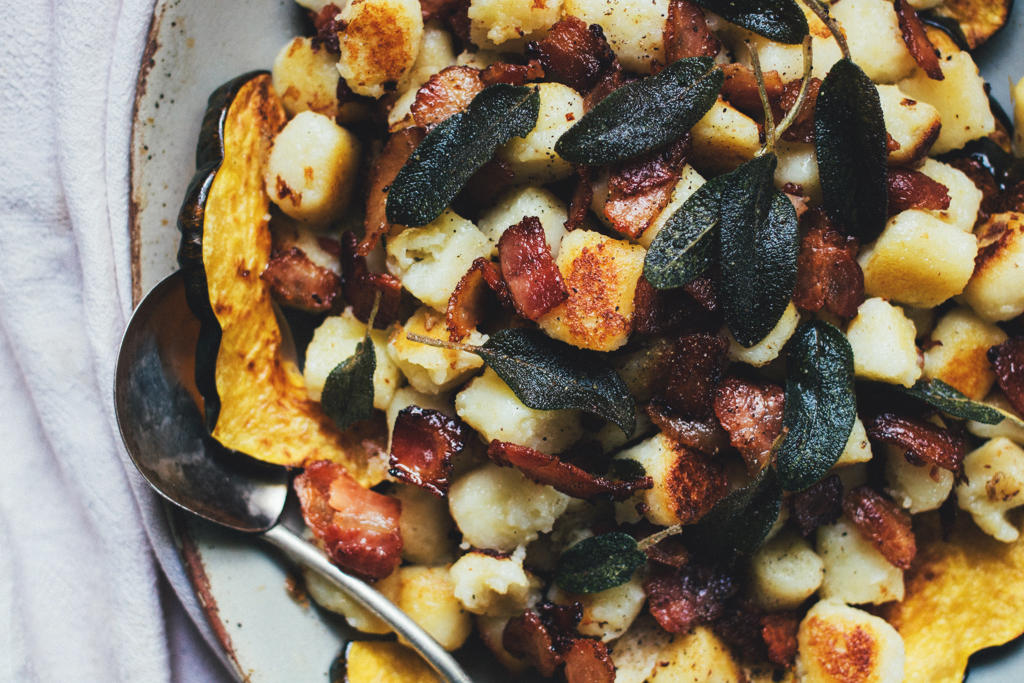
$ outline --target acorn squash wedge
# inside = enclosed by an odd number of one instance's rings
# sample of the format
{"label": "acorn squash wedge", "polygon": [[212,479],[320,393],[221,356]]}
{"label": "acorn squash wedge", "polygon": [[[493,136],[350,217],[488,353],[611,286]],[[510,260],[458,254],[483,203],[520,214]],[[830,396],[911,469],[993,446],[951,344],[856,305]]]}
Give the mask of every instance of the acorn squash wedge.
{"label": "acorn squash wedge", "polygon": [[273,139],[285,124],[286,116],[266,72],[251,72],[229,82],[211,94],[197,149],[197,171],[189,187],[177,222],[182,234],[178,258],[185,281],[188,305],[202,324],[196,351],[196,383],[204,399],[207,424],[214,438],[228,448],[274,464],[297,467],[316,460],[338,461],[363,486],[373,486],[384,478],[387,466],[384,423],[366,422],[342,433],[309,396],[297,366],[282,355],[282,333],[275,315],[268,285],[260,278],[271,254],[271,235],[268,223],[270,202],[264,186],[264,170]]}

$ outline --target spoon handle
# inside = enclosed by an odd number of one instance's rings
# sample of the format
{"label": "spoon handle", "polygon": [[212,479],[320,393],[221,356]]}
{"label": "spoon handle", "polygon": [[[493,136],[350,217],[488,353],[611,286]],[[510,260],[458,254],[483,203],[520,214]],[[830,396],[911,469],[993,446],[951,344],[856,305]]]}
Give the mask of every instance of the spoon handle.
{"label": "spoon handle", "polygon": [[377,590],[365,582],[344,573],[329,560],[323,552],[294,532],[279,523],[262,534],[263,538],[280,549],[294,561],[319,573],[373,614],[389,625],[413,647],[435,670],[447,683],[473,683],[454,658],[446,650],[407,615]]}

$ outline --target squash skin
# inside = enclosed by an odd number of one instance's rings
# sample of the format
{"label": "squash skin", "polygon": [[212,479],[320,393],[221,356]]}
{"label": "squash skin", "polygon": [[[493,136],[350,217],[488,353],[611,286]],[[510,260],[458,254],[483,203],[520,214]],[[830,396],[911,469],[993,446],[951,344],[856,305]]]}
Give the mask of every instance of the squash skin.
{"label": "squash skin", "polygon": [[339,462],[361,485],[372,486],[384,479],[387,467],[386,436],[383,420],[367,421],[342,434],[321,410],[319,404],[308,397],[303,379],[296,366],[281,356],[281,332],[272,307],[269,287],[259,278],[269,259],[272,243],[267,220],[270,202],[264,187],[263,172],[273,138],[285,123],[285,115],[267,72],[252,72],[230,81],[211,95],[197,150],[197,171],[189,187],[177,222],[182,233],[178,257],[185,281],[187,303],[202,324],[196,351],[196,383],[204,399],[207,425],[215,439],[228,448],[274,464],[299,467],[316,460]]}

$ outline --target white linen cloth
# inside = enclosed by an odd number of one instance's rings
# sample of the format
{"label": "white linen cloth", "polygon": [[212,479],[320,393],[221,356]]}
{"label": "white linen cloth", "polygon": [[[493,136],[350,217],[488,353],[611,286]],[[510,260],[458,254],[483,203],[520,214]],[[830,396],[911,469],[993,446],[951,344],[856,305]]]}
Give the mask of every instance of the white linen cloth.
{"label": "white linen cloth", "polygon": [[[0,682],[170,682],[231,680],[222,665],[209,653],[164,581],[154,550],[163,555],[168,580],[180,588],[188,585],[171,549],[161,506],[126,457],[116,428],[111,395],[117,346],[132,306],[128,227],[129,152],[134,86],[154,0],[0,1],[0,412]],[[186,607],[199,625],[208,631],[193,599]]]}

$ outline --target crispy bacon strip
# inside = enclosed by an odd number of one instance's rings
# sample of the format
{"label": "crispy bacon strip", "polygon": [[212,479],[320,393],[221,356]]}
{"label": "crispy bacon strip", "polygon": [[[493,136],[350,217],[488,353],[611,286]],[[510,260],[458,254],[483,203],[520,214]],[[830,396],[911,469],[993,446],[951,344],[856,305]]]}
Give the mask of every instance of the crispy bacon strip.
{"label": "crispy bacon strip", "polygon": [[660,152],[652,152],[616,165],[612,167],[608,185],[609,195],[605,204],[604,213],[617,231],[634,239],[639,238],[661,212],[671,199],[671,193],[678,179],[691,145],[691,136],[688,134]]}
{"label": "crispy bacon strip", "polygon": [[591,182],[591,169],[587,166],[576,166],[577,184],[572,197],[567,219],[564,224],[567,231],[571,231],[581,226],[592,204],[594,191]]}
{"label": "crispy bacon strip", "polygon": [[585,22],[574,16],[567,16],[562,20],[554,24],[546,37],[540,41],[532,41],[526,44],[525,54],[528,59],[538,61],[549,79],[567,85],[581,93],[589,91],[596,86],[602,73],[617,63],[614,53],[610,47],[599,25],[595,24],[588,27]]}
{"label": "crispy bacon strip", "polygon": [[[755,75],[752,69],[737,63],[722,65],[725,76],[721,97],[741,111],[749,115],[759,116],[763,114],[764,109],[760,97]],[[776,102],[783,94],[783,83],[778,72],[773,70],[764,73],[766,91],[770,102]]]}
{"label": "crispy bacon strip", "polygon": [[294,480],[294,487],[299,499],[304,519],[316,537],[323,542],[325,550],[334,563],[352,573],[368,580],[380,580],[391,574],[400,562],[400,554],[403,544],[399,523],[401,504],[398,500],[362,487],[339,464],[327,461],[317,461],[306,466],[305,471]]}
{"label": "crispy bacon strip", "polygon": [[793,494],[789,500],[791,516],[803,537],[809,536],[817,527],[835,522],[841,516],[843,508],[843,485],[838,476],[833,474],[825,478],[803,491]]}
{"label": "crispy bacon strip", "polygon": [[410,107],[410,111],[417,125],[429,131],[438,124],[467,107],[473,99],[485,86],[477,69],[466,66],[449,66],[431,77],[417,92],[415,100]]}
{"label": "crispy bacon strip", "polygon": [[666,64],[670,64],[682,58],[691,57],[716,57],[722,45],[707,25],[703,11],[690,0],[671,0],[664,34],[665,56]]}
{"label": "crispy bacon strip", "polygon": [[716,283],[710,274],[706,274],[694,280],[683,288],[687,292],[706,310],[710,312],[715,312],[718,310],[717,287]]}
{"label": "crispy bacon strip", "polygon": [[720,320],[700,304],[685,287],[672,290],[658,290],[652,286],[646,278],[641,276],[638,281],[634,297],[633,330],[640,333],[676,336],[720,329]]}
{"label": "crispy bacon strip", "polygon": [[531,58],[526,65],[512,64],[501,62],[496,62],[485,68],[480,74],[480,78],[484,85],[488,86],[500,83],[522,86],[531,81],[535,81],[545,77],[545,73],[540,61]]}
{"label": "crispy bacon strip", "polygon": [[327,268],[314,264],[302,250],[296,247],[283,251],[276,251],[272,253],[265,270],[259,277],[269,286],[273,299],[281,305],[299,309],[314,313],[320,313],[330,310],[341,289],[341,281],[337,274]]}
{"label": "crispy bacon strip", "polygon": [[313,42],[314,46],[322,46],[335,55],[340,53],[339,33],[344,30],[344,26],[339,24],[337,17],[341,10],[335,4],[326,4],[314,18],[314,27],[317,34]]}
{"label": "crispy bacon strip", "polygon": [[851,319],[865,299],[863,272],[856,259],[859,246],[857,238],[845,236],[838,231],[822,209],[816,209],[807,213],[805,224],[810,228],[802,240],[797,263],[797,282],[793,298],[794,304],[801,309],[814,312],[824,309],[836,315]]}
{"label": "crispy bacon strip", "polygon": [[998,385],[1016,410],[1024,415],[1024,337],[1014,337],[1001,344],[990,348],[987,355],[995,370]]}
{"label": "crispy bacon strip", "polygon": [[888,176],[889,216],[910,209],[937,210],[944,210],[949,208],[950,200],[947,187],[918,171],[899,167],[889,168]]}
{"label": "crispy bacon strip", "polygon": [[720,384],[714,397],[714,412],[729,435],[731,444],[739,451],[744,460],[748,473],[752,476],[756,475],[768,461],[773,443],[781,432],[784,406],[784,392],[778,385],[755,383],[733,377],[727,379]]}
{"label": "crispy bacon strip", "polygon": [[448,18],[456,9],[459,3],[458,0],[420,0],[422,14],[424,23],[433,20],[443,20]]}
{"label": "crispy bacon strip", "polygon": [[608,67],[602,71],[595,86],[588,92],[584,98],[584,111],[588,112],[608,95],[618,88],[634,79],[624,75],[620,64],[617,59]]}
{"label": "crispy bacon strip", "polygon": [[936,49],[929,38],[923,24],[917,15],[914,9],[907,0],[895,0],[895,9],[903,40],[914,59],[921,68],[931,79],[940,81],[944,79]]}
{"label": "crispy bacon strip", "polygon": [[655,403],[647,404],[644,409],[654,424],[675,441],[707,455],[715,455],[729,445],[729,436],[714,417],[703,420],[689,420],[679,417],[666,408]]}
{"label": "crispy bacon strip", "polygon": [[653,566],[644,583],[644,589],[648,597],[648,609],[662,627],[670,633],[684,633],[698,625],[712,623],[722,615],[725,601],[736,594],[739,588],[737,582],[718,568],[703,564],[691,563],[682,567],[673,568],[662,565]]}
{"label": "crispy bacon strip", "polygon": [[922,419],[897,415],[890,413],[883,413],[867,420],[864,425],[868,435],[872,440],[895,445],[905,449],[905,456],[910,463],[920,466],[926,464],[934,465],[958,474],[960,473],[966,452],[966,441],[964,437]]}
{"label": "crispy bacon strip", "polygon": [[861,486],[849,492],[842,503],[844,511],[857,527],[863,537],[885,556],[890,563],[901,569],[909,569],[916,554],[916,545],[909,515],[892,502],[884,498],[867,486]]}
{"label": "crispy bacon strip", "polygon": [[800,615],[794,612],[780,612],[761,616],[762,636],[767,646],[769,660],[776,665],[787,669],[793,666],[798,647],[797,635],[800,621]]}
{"label": "crispy bacon strip", "polygon": [[653,488],[653,480],[647,476],[632,480],[615,482],[589,473],[552,455],[548,455],[528,447],[492,439],[488,449],[488,457],[497,464],[504,467],[515,466],[528,478],[537,483],[548,485],[569,496],[585,500],[609,500],[619,502],[630,497],[634,492]]}
{"label": "crispy bacon strip", "polygon": [[523,317],[535,321],[568,298],[569,294],[561,274],[554,262],[540,220],[534,216],[527,216],[519,223],[507,229],[499,240],[498,248],[502,274],[506,282],[516,309]]}
{"label": "crispy bacon strip", "polygon": [[[798,142],[814,142],[814,119],[813,115],[817,97],[822,81],[813,77],[809,82],[807,95],[803,106],[793,122],[782,135],[783,140]],[[781,121],[796,103],[801,87],[801,80],[795,80],[788,83],[783,86],[777,99],[770,99],[774,116],[777,123]]]}
{"label": "crispy bacon strip", "polygon": [[749,600],[738,596],[731,599],[726,603],[722,614],[712,627],[717,634],[726,642],[738,658],[748,661],[763,661],[767,654],[761,626],[762,611]]}
{"label": "crispy bacon strip", "polygon": [[489,292],[497,296],[500,302],[511,307],[511,298],[500,272],[495,264],[487,259],[480,257],[474,261],[469,270],[460,280],[449,301],[446,311],[446,321],[451,341],[460,341],[483,322],[490,308],[490,299]]}
{"label": "crispy bacon strip", "polygon": [[482,211],[495,205],[499,195],[507,188],[514,183],[515,177],[511,164],[505,160],[497,158],[492,158],[481,167],[467,182],[452,203],[452,207],[460,216],[475,217]]}
{"label": "crispy bacon strip", "polygon": [[[647,555],[649,560],[673,567],[681,567],[689,563],[689,552],[678,536],[669,536],[654,544],[647,547],[644,551]],[[648,523],[650,530],[645,536],[655,533],[659,529]]]}
{"label": "crispy bacon strip", "polygon": [[454,0],[450,13],[447,17],[447,23],[452,32],[464,45],[469,46],[473,45],[471,37],[471,21],[468,15],[469,9],[471,4],[471,0]]}
{"label": "crispy bacon strip", "polygon": [[680,417],[699,420],[713,415],[716,391],[722,372],[728,342],[720,337],[708,334],[694,334],[683,337],[676,343],[671,362],[671,369],[666,386],[656,397],[658,401],[672,409]]}
{"label": "crispy bacon strip", "polygon": [[374,163],[369,174],[364,224],[365,236],[359,244],[358,254],[365,257],[375,247],[380,237],[389,231],[391,226],[386,217],[385,209],[388,189],[400,170],[423,139],[426,133],[425,129],[417,127],[410,127],[397,132],[391,136],[380,155]]}
{"label": "crispy bacon strip", "polygon": [[582,618],[583,610],[581,604],[559,605],[545,602],[538,605],[535,610],[527,610],[523,615],[510,619],[505,628],[502,639],[502,646],[516,658],[523,659],[535,667],[542,676],[549,677],[553,675],[558,666],[565,661],[565,657],[574,645],[578,635],[576,629]]}
{"label": "crispy bacon strip", "polygon": [[342,271],[341,286],[343,295],[347,303],[352,306],[355,317],[364,323],[368,323],[377,293],[381,292],[380,305],[374,323],[375,329],[384,329],[397,319],[402,290],[400,281],[391,274],[370,272],[365,257],[358,254],[358,239],[351,231],[342,235],[342,250],[341,261]]}
{"label": "crispy bacon strip", "polygon": [[423,488],[439,498],[446,496],[450,485],[454,457],[465,448],[470,432],[460,420],[451,418],[438,411],[409,405],[398,413],[393,432],[389,474],[407,483]]}
{"label": "crispy bacon strip", "polygon": [[588,638],[578,638],[574,642],[572,647],[565,656],[565,675],[568,683],[615,683],[615,666],[610,656],[607,646],[599,640]]}

